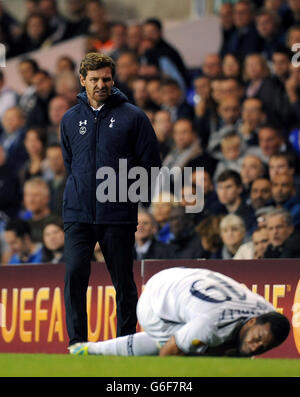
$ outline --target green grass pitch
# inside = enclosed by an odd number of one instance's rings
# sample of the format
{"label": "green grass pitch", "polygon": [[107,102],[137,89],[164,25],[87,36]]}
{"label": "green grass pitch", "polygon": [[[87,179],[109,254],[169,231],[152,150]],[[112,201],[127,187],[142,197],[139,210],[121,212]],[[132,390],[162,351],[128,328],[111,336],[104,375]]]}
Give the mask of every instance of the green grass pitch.
{"label": "green grass pitch", "polygon": [[125,357],[91,356],[77,356],[50,354],[0,354],[0,377],[300,377],[300,360],[294,359],[268,359],[258,358],[252,359],[246,358],[242,359],[234,358],[205,357]]}

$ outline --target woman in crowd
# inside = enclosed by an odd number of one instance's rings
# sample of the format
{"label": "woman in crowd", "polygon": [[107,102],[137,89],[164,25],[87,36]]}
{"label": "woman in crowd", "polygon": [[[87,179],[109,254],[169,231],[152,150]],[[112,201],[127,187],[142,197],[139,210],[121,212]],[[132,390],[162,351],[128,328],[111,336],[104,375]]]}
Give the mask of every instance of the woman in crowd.
{"label": "woman in crowd", "polygon": [[223,244],[221,255],[221,259],[232,259],[236,253],[238,249],[243,242],[246,234],[246,230],[244,222],[242,218],[233,214],[229,214],[224,217],[220,223],[220,233]]}
{"label": "woman in crowd", "polygon": [[42,256],[42,263],[64,263],[63,251],[64,249],[64,235],[63,224],[60,218],[55,219],[57,220],[53,220],[44,227],[43,232],[43,244],[44,244]]}

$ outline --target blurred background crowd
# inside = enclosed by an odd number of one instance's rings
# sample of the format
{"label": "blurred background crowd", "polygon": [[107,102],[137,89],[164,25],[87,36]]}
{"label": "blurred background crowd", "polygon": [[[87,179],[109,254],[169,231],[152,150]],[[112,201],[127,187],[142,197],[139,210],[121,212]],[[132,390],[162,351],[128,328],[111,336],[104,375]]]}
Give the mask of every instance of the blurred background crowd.
{"label": "blurred background crowd", "polygon": [[[60,144],[60,121],[65,112],[77,102],[76,96],[80,90],[78,66],[70,56],[57,56],[55,73],[51,73],[27,54],[31,51],[47,48],[77,36],[85,36],[85,51],[105,52],[116,61],[115,86],[127,95],[129,101],[143,109],[151,121],[159,142],[162,164],[167,167],[191,167],[194,171],[189,185],[184,187],[181,202],[172,196],[167,201],[162,192],[149,206],[140,208],[136,236],[136,259],[225,259],[300,258],[300,65],[300,58],[295,51],[300,51],[300,0],[219,1],[217,13],[223,40],[218,52],[210,53],[209,48],[202,64],[192,69],[187,67],[180,52],[165,39],[163,22],[155,17],[132,23],[108,18],[105,2],[97,0],[67,0],[68,17],[60,13],[58,0],[23,0],[27,18],[21,24],[5,8],[5,2],[0,3],[0,42],[5,45],[8,59],[19,57],[16,73],[22,80],[26,89],[19,93],[7,85],[4,74],[0,69],[0,248],[2,265],[24,263],[63,263],[64,234],[61,213],[66,176]],[[194,196],[198,181],[203,181],[204,209],[196,214],[187,214],[184,206],[193,204],[186,198]],[[98,244],[93,255],[95,260],[104,260]],[[205,46],[205,37],[196,37],[194,46]]]}

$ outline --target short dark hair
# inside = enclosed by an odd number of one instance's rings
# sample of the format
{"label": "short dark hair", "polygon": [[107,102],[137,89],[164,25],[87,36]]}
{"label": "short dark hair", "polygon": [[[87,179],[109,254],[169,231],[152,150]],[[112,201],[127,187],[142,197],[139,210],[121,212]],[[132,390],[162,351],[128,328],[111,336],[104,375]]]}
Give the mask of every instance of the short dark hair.
{"label": "short dark hair", "polygon": [[5,227],[5,231],[11,231],[15,232],[16,236],[22,238],[23,238],[27,235],[31,236],[31,229],[30,224],[26,221],[19,219],[13,219],[8,221]]}
{"label": "short dark hair", "polygon": [[22,58],[19,63],[19,65],[23,63],[29,63],[31,66],[35,74],[39,69],[39,66],[36,60],[35,60],[31,58]]}
{"label": "short dark hair", "polygon": [[241,177],[239,173],[233,170],[227,169],[221,173],[217,179],[217,183],[226,181],[230,179],[232,179],[237,186],[242,186],[242,182]]}
{"label": "short dark hair", "polygon": [[110,57],[104,54],[94,52],[90,52],[85,55],[81,62],[79,71],[81,75],[82,75],[85,79],[89,70],[93,71],[106,67],[110,67],[112,75],[112,77],[114,77],[115,71],[115,64],[114,60]]}
{"label": "short dark hair", "polygon": [[147,24],[152,24],[156,26],[159,31],[162,31],[162,24],[160,20],[156,18],[149,18],[144,21],[144,25]]}
{"label": "short dark hair", "polygon": [[175,86],[180,89],[180,86],[178,82],[174,78],[167,76],[168,77],[163,77],[161,80],[161,87],[166,86]]}
{"label": "short dark hair", "polygon": [[260,324],[260,325],[268,323],[270,324],[271,331],[273,336],[272,347],[275,347],[279,345],[288,337],[290,330],[290,323],[288,319],[283,315],[279,313],[274,311],[274,312],[265,313],[261,315],[256,318],[256,324]]}

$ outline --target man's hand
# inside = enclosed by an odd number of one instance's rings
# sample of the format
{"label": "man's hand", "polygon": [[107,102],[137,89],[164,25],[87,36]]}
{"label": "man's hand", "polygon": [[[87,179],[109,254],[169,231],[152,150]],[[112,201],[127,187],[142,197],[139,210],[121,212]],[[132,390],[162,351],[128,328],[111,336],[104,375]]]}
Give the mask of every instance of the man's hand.
{"label": "man's hand", "polygon": [[184,355],[184,353],[178,348],[176,344],[175,338],[173,335],[165,344],[160,350],[159,356],[179,355]]}

